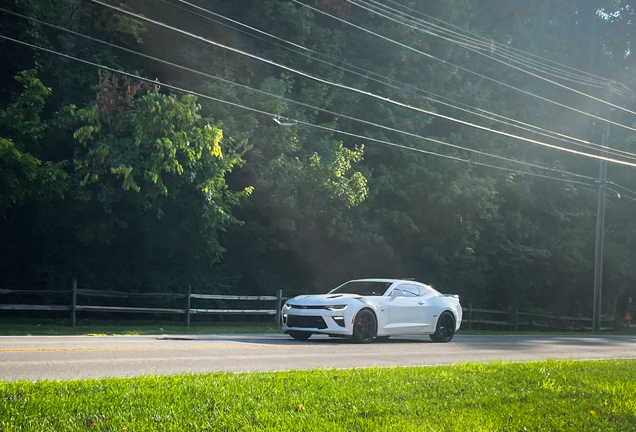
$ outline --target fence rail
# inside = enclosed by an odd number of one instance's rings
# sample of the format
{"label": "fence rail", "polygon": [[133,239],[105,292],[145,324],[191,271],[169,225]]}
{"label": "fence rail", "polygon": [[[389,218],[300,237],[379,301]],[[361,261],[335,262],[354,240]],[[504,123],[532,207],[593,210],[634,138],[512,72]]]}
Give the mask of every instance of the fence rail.
{"label": "fence rail", "polygon": [[[71,324],[75,328],[77,312],[150,313],[184,315],[186,326],[190,326],[191,314],[274,316],[276,325],[280,326],[281,303],[289,298],[283,296],[282,289],[274,296],[253,296],[202,294],[192,293],[189,285],[186,293],[135,293],[116,291],[102,291],[77,288],[77,282],[73,280],[72,290],[16,290],[0,289],[0,295],[21,294],[46,295],[51,294],[71,294],[71,305],[1,304],[0,310],[51,311],[71,312]],[[481,329],[481,326],[499,327],[518,331],[522,329],[569,330],[592,330],[592,318],[540,314],[518,311],[516,308],[510,311],[476,308],[471,304],[463,308],[464,315],[461,326],[467,326],[468,330]],[[141,307],[94,305],[77,304],[78,296],[83,297],[115,298],[184,299],[183,308]],[[198,303],[208,301],[246,301],[275,302],[271,309],[221,308],[206,308],[202,306],[192,307],[192,300]],[[619,329],[619,322],[616,318],[600,320],[607,325],[600,330]]]}
{"label": "fence rail", "polygon": [[[275,324],[279,325],[283,299],[282,290],[278,290],[277,296],[245,296],[200,294],[192,293],[190,285],[186,294],[176,293],[135,293],[115,291],[103,291],[84,289],[77,289],[77,282],[73,279],[73,289],[64,291],[58,290],[13,290],[1,289],[0,294],[31,294],[35,295],[46,294],[71,294],[71,305],[1,304],[0,310],[56,311],[71,311],[71,325],[75,328],[77,312],[105,312],[128,313],[148,313],[185,315],[186,326],[190,326],[191,314],[242,315],[275,316]],[[129,299],[127,298],[185,299],[184,308],[139,307],[92,305],[82,305],[77,303],[78,296],[85,297],[118,298]],[[192,300],[203,301],[271,301],[276,302],[271,309],[248,309],[244,308],[238,309],[221,308],[215,309],[199,307],[192,308]]]}
{"label": "fence rail", "polygon": [[[558,315],[548,315],[525,312],[521,312],[516,309],[506,311],[476,308],[470,303],[467,307],[463,307],[464,316],[462,322],[462,326],[466,325],[468,330],[481,329],[482,325],[487,326],[504,327],[508,328],[513,327],[515,332],[521,329],[566,330],[592,330],[592,318],[580,317],[570,317]],[[618,316],[614,318],[600,320],[606,325],[600,330],[614,330],[619,328]],[[491,315],[497,315],[497,319],[503,315],[508,319],[502,320],[492,319]],[[584,325],[589,322],[589,326]]]}

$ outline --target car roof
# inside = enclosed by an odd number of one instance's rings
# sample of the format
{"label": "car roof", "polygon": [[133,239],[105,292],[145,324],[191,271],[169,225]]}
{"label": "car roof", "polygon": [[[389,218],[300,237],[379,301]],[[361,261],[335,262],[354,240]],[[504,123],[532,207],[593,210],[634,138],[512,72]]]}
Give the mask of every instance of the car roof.
{"label": "car roof", "polygon": [[425,285],[424,283],[412,280],[413,279],[393,279],[371,278],[366,278],[364,279],[359,279],[349,281],[351,282],[380,282],[393,283],[397,282],[412,283],[418,284]]}
{"label": "car roof", "polygon": [[415,281],[411,279],[397,279],[375,278],[366,278],[364,279],[359,279],[351,280],[345,283],[352,282],[381,282],[394,284],[395,283],[404,283],[415,284],[423,287],[434,292],[440,293],[431,286],[421,282]]}

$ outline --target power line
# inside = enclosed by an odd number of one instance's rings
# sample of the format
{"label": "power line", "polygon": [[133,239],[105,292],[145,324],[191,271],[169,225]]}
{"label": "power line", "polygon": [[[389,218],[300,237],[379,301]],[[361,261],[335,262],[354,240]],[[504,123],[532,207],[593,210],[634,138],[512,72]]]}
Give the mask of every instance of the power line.
{"label": "power line", "polygon": [[[212,79],[256,93],[265,95],[314,110],[324,112],[337,117],[344,118],[364,124],[416,138],[432,142],[437,144],[454,148],[514,163],[567,175],[591,180],[595,180],[595,178],[549,167],[517,160],[469,148],[408,132],[376,123],[371,122],[315,106],[290,99],[268,92],[237,83],[233,81],[226,79],[155,57],[99,39],[70,30],[63,27],[59,26],[13,12],[8,12],[13,15],[21,17],[55,29],[64,31],[70,34],[77,36],[145,58],[202,76]],[[0,11],[5,11],[1,7]]]}
{"label": "power line", "polygon": [[519,88],[479,73],[439,58],[420,50],[399,42],[360,26],[303,3],[298,0],[290,0],[302,6],[310,9],[368,33],[387,41],[417,53],[424,56],[441,62],[446,65],[451,66],[479,77],[541,100],[602,121],[608,123],[627,129],[631,130],[636,132],[636,129],[586,112],[533,93]]}
{"label": "power line", "polygon": [[297,69],[289,67],[273,61],[208,39],[149,18],[125,10],[102,2],[98,0],[89,0],[92,2],[120,12],[121,13],[177,32],[217,47],[225,49],[294,73],[321,83],[347,90],[389,103],[398,106],[475,128],[496,134],[509,137],[582,156],[614,163],[627,166],[636,167],[636,164],[633,163],[591,154],[515,135],[505,132],[478,125],[417,107],[369,92],[358,89],[315,76]]}
{"label": "power line", "polygon": [[[472,51],[485,56],[519,70],[522,70],[501,60],[484,54],[481,50],[484,49],[489,51],[494,55],[499,55],[507,60],[522,64],[527,67],[558,78],[579,84],[586,85],[598,88],[605,88],[607,84],[587,78],[581,77],[576,77],[569,73],[559,71],[554,68],[547,68],[543,65],[537,66],[535,62],[523,59],[495,50],[493,45],[487,46],[482,42],[478,42],[455,33],[441,28],[437,29],[433,29],[432,25],[420,19],[413,18],[402,12],[373,0],[369,0],[370,4],[362,0],[358,3],[352,0],[346,0],[361,8],[383,17],[400,23],[409,27],[425,33],[462,46]],[[438,33],[440,31],[444,33],[450,32],[450,36],[444,36]],[[392,16],[392,18],[377,11],[376,9],[381,10],[387,14]],[[414,24],[416,26],[412,26],[406,23]]]}
{"label": "power line", "polygon": [[440,19],[426,14],[422,12],[402,4],[393,0],[384,0],[386,1],[421,16],[431,19],[449,27],[455,28],[462,32],[466,33],[494,46],[498,46],[510,51],[517,53],[523,56],[532,57],[541,62],[553,64],[559,67],[573,71],[583,76],[587,76],[594,79],[597,79],[605,83],[617,84],[623,87],[633,98],[634,92],[622,83],[608,80],[604,78],[582,70],[544,58],[535,54],[531,53],[497,42],[470,31],[463,28],[444,21]]}
{"label": "power line", "polygon": [[[93,62],[72,56],[6,36],[0,34],[0,38],[43,51],[86,64],[105,70],[164,87],[187,94],[191,94],[199,97],[268,116],[271,117],[276,116],[276,114],[262,110],[207,95],[168,84],[162,83],[130,73]],[[314,124],[300,120],[294,120],[296,123],[332,132],[370,141],[376,142],[403,149],[463,162],[519,174],[548,179],[591,187],[595,185],[568,179],[560,178],[488,164],[437,153],[416,148],[376,139]]]}
{"label": "power line", "polygon": [[[522,64],[536,66],[536,69],[565,80],[572,79],[576,82],[579,80],[587,84],[596,84],[603,88],[612,82],[606,79],[598,79],[577,73],[573,73],[566,70],[567,66],[558,68],[530,58],[531,54],[519,54],[510,51],[511,47],[507,45],[495,44],[493,39],[489,40],[482,37],[465,36],[458,32],[416,17],[385,5],[382,2],[374,0],[365,0],[381,8],[388,9],[402,15],[412,22],[416,22],[426,29],[442,33],[449,37],[455,38],[455,40],[467,42],[478,49],[482,49],[505,58],[509,61],[513,61]],[[447,26],[453,26],[450,24],[446,23]]]}
{"label": "power line", "polygon": [[[460,43],[449,38],[444,37],[433,32],[424,32],[432,35],[457,44],[470,51],[476,53],[514,69],[562,88],[601,103],[605,104],[632,114],[636,115],[636,112],[588,94],[542,76],[506,62],[502,60],[484,53],[469,46],[468,44]],[[406,19],[396,19],[388,15],[379,12],[369,7],[364,6],[356,1],[346,0],[351,4],[353,4],[363,9],[387,19],[412,29],[423,31],[420,27],[409,24]],[[596,86],[601,88],[601,86]]]}
{"label": "power line", "polygon": [[[304,52],[300,52],[280,44],[265,39],[180,6],[174,4],[166,0],[160,1],[178,9],[186,11],[197,16],[266,42],[271,43],[277,46],[308,58],[375,82],[400,90],[406,90],[389,82],[393,82],[412,90],[432,96],[420,95],[426,99],[439,104],[512,127],[585,148],[603,151],[621,157],[636,159],[636,154],[626,151],[612,148],[549,130],[513,119],[485,110],[467,105],[422,89],[418,87],[366,70],[363,72],[382,78],[388,82],[377,79],[364,74],[312,56]],[[319,56],[329,58],[356,69],[360,68],[329,56],[315,51],[273,35],[193,4],[183,0],[175,0],[177,1],[249,29]],[[451,103],[446,102],[442,100],[450,101]]]}
{"label": "power line", "polygon": [[629,196],[623,194],[621,195],[617,190],[610,188],[607,189],[617,194],[617,198],[620,199],[625,199],[636,202],[636,198],[633,198]]}
{"label": "power line", "polygon": [[636,196],[636,191],[634,191],[632,190],[615,183],[611,181],[607,181],[607,183],[611,184],[618,188],[619,188],[624,191],[633,194],[635,198]]}

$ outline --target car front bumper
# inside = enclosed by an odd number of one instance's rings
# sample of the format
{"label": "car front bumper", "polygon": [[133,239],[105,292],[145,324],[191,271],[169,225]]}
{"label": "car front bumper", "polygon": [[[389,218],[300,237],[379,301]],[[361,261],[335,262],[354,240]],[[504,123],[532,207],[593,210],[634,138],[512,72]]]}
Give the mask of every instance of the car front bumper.
{"label": "car front bumper", "polygon": [[283,331],[299,331],[347,336],[353,335],[351,322],[353,317],[346,310],[342,311],[335,311],[311,309],[302,309],[292,308],[288,310],[283,310],[282,317],[282,327]]}

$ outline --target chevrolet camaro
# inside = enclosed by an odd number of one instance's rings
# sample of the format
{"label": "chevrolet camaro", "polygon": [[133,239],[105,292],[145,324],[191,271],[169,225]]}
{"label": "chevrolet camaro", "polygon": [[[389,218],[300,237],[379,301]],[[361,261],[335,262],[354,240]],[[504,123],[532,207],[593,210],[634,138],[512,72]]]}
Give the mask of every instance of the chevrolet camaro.
{"label": "chevrolet camaro", "polygon": [[289,300],[283,305],[282,318],[283,331],[296,340],[306,340],[313,334],[348,337],[356,342],[364,343],[399,335],[429,335],[434,342],[449,342],[460,326],[462,318],[462,309],[457,295],[444,295],[427,285],[410,280],[386,279],[361,279],[347,282],[324,295],[300,295]]}

